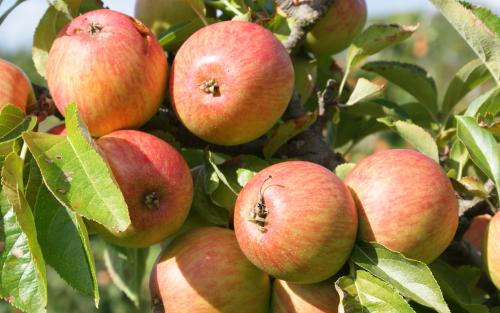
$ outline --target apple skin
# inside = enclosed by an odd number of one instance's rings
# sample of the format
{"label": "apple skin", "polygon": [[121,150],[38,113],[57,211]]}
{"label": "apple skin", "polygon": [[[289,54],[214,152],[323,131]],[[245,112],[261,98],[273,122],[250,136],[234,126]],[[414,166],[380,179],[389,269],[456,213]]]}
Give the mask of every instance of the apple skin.
{"label": "apple skin", "polygon": [[67,133],[66,129],[65,124],[61,124],[61,125],[56,126],[47,131],[48,133],[56,135],[67,135]]}
{"label": "apple skin", "polygon": [[366,23],[367,17],[367,8],[365,0],[336,0],[327,12],[307,35],[305,45],[307,49],[317,55],[330,55],[338,53],[347,48],[361,31]]}
{"label": "apple skin", "polygon": [[[120,130],[99,138],[96,142],[99,151],[107,161],[128,205],[131,222],[131,226],[124,232],[109,230],[100,225],[94,223],[97,231],[107,240],[117,245],[137,248],[150,246],[163,240],[180,229],[187,217],[190,209],[193,193],[193,182],[187,165],[180,153],[167,143],[154,136],[143,132],[132,130]],[[158,203],[151,202],[147,203],[147,197],[159,200]]]}
{"label": "apple skin", "polygon": [[[356,238],[357,226],[357,214],[354,202],[348,190],[341,180],[330,171],[322,166],[303,161],[288,161],[270,166],[256,174],[241,191],[237,199],[234,216],[234,227],[238,241],[243,252],[251,262],[264,271],[276,278],[296,283],[311,284],[325,280],[337,273],[348,259]],[[262,186],[264,202],[269,212],[265,220],[264,230],[251,219],[254,208],[259,201]]]}
{"label": "apple skin", "polygon": [[[279,119],[285,110],[291,97],[294,83],[294,72],[291,60],[285,48],[271,32],[257,24],[240,21],[226,21],[210,25],[199,30],[188,39],[179,50],[174,60],[171,73],[170,86],[171,102],[180,120],[195,135],[209,142],[221,145],[236,145],[251,141],[266,133]],[[202,85],[212,82],[218,83],[218,87],[212,92],[207,88],[203,90]]]}
{"label": "apple skin", "polygon": [[494,217],[491,220],[488,226],[483,242],[482,251],[483,261],[485,269],[496,288],[500,291],[500,213],[496,213]]}
{"label": "apple skin", "polygon": [[330,279],[319,283],[305,285],[289,283],[281,280],[276,279],[273,284],[272,301],[272,313],[338,313],[339,297],[335,289],[335,281]]}
{"label": "apple skin", "polygon": [[18,107],[24,112],[26,112],[28,108],[34,105],[36,101],[30,80],[22,70],[15,65],[5,60],[0,59],[0,108],[3,108],[7,104],[12,104]]}
{"label": "apple skin", "polygon": [[239,247],[233,232],[228,229],[213,227],[205,227],[192,230],[175,239],[162,254],[154,267],[150,277],[150,289],[153,306],[153,312],[162,312],[177,313],[192,312],[209,313],[213,312],[266,313],[269,307],[271,289],[269,276],[259,270],[246,259]]}
{"label": "apple skin", "polygon": [[429,263],[436,259],[446,248],[451,243],[458,226],[458,217],[457,200],[451,184],[446,174],[436,162],[423,154],[412,150],[397,149],[378,152],[364,159],[353,168],[344,181],[350,188],[357,205],[359,214],[359,237],[365,241],[375,241],[392,250],[403,253],[406,257]]}
{"label": "apple skin", "polygon": [[293,61],[294,68],[295,74],[295,86],[300,96],[300,102],[303,106],[313,93],[316,84],[317,78],[317,64],[315,60],[311,60],[303,57],[296,57]]}
{"label": "apple skin", "polygon": [[[193,0],[189,1],[183,0],[137,0],[135,6],[135,11],[134,15],[146,25],[150,28],[153,33],[157,36],[161,35],[172,27],[184,23],[199,19],[197,12],[204,15],[205,7],[203,0]],[[194,31],[185,33],[181,32],[183,37],[178,40],[183,43],[196,29]],[[179,45],[173,50],[176,50],[181,46]]]}
{"label": "apple skin", "polygon": [[471,243],[477,250],[481,250],[482,246],[482,242],[486,232],[488,225],[491,220],[491,216],[488,214],[484,214],[475,217],[472,219],[471,224],[465,233],[463,239]]}
{"label": "apple skin", "polygon": [[89,12],[79,16],[63,29],[54,42],[49,53],[46,77],[51,94],[59,111],[64,115],[66,106],[74,101],[92,136],[99,137],[118,129],[138,128],[150,119],[156,112],[165,94],[168,67],[166,57],[160,45],[148,28],[139,21],[116,11],[104,9]]}

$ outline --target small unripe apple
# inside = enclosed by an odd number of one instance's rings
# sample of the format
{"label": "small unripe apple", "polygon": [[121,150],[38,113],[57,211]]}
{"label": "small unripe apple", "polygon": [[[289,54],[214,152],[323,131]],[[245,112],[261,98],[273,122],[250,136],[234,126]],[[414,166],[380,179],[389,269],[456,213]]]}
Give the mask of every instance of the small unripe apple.
{"label": "small unripe apple", "polygon": [[[198,14],[204,15],[205,7],[203,0],[192,0],[188,1],[184,0],[137,0],[135,6],[135,16],[151,29],[151,30],[156,36],[160,36],[172,27],[180,25],[200,18]],[[181,42],[185,41],[196,29],[195,29],[190,33],[182,32],[183,37],[178,39]]]}
{"label": "small unripe apple", "polygon": [[316,84],[317,76],[317,65],[315,60],[311,60],[303,57],[296,57],[293,61],[294,68],[295,74],[295,86],[300,96],[300,102],[303,106],[312,94],[314,90]]}
{"label": "small unripe apple", "polygon": [[25,73],[15,65],[5,60],[0,59],[0,108],[3,108],[7,104],[11,104],[16,106],[26,113],[26,109],[35,104],[36,100],[34,94],[31,83]]}
{"label": "small unripe apple", "polygon": [[347,176],[345,182],[351,190],[357,205],[359,214],[359,237],[366,241],[375,241],[395,251],[403,253],[406,257],[429,263],[436,259],[452,241],[458,225],[458,213],[456,196],[449,179],[438,163],[426,156],[416,151],[401,149],[393,149],[378,152],[366,158],[356,165]]}
{"label": "small unripe apple", "polygon": [[154,136],[143,132],[131,130],[122,130],[113,132],[98,139],[96,143],[100,152],[107,161],[127,203],[131,222],[129,228],[123,232],[112,231],[96,224],[96,229],[104,238],[117,245],[128,247],[146,247],[161,241],[181,228],[188,215],[193,195],[193,182],[187,165],[180,153],[167,143]]}
{"label": "small unripe apple", "polygon": [[153,308],[153,312],[158,313],[168,312],[173,313],[197,312],[210,313],[226,312],[251,313],[268,313],[270,297],[270,280],[268,275],[259,270],[246,259],[239,247],[234,234],[231,230],[214,227],[206,227],[192,230],[176,238],[161,255],[153,269],[150,279],[150,289]]}
{"label": "small unripe apple", "polygon": [[337,273],[348,259],[356,238],[357,224],[357,212],[352,198],[346,186],[329,170],[317,164],[301,161],[288,161],[270,166],[256,174],[241,191],[237,199],[234,216],[234,227],[240,247],[249,260],[262,270],[279,279],[297,283],[316,283],[327,279]]}
{"label": "small unripe apple", "polygon": [[329,280],[314,284],[308,284],[306,285],[289,283],[281,280],[276,279],[273,284],[272,303],[272,313],[338,313],[339,297],[335,288],[335,283],[333,280]]}
{"label": "small unripe apple", "polygon": [[167,62],[164,52],[155,37],[146,26],[139,21],[121,13],[105,9],[88,12],[79,16],[63,29],[52,45],[49,55],[46,77],[51,94],[59,111],[64,115],[66,106],[74,101],[92,136],[98,137],[119,129],[138,128],[155,114],[164,97],[167,77]]}
{"label": "small unripe apple", "polygon": [[306,38],[306,48],[317,55],[331,55],[340,52],[349,46],[357,35],[362,31],[367,19],[367,8],[365,0],[336,0],[325,15],[319,21],[309,33]]}
{"label": "small unripe apple", "polygon": [[484,238],[482,254],[486,272],[487,272],[493,283],[500,291],[500,213],[496,213],[494,217],[491,220],[488,227]]}
{"label": "small unripe apple", "polygon": [[488,225],[491,220],[491,216],[488,214],[483,214],[473,218],[469,227],[465,233],[463,239],[471,243],[476,249],[481,250],[483,238],[484,238]]}
{"label": "small unripe apple", "polygon": [[174,60],[170,82],[170,96],[174,109],[182,123],[195,135],[209,142],[222,145],[236,145],[251,141],[266,133],[279,119],[286,108],[291,97],[294,83],[294,74],[292,62],[285,48],[271,32],[257,24],[239,21],[226,21],[204,27],[191,36],[180,48]]}

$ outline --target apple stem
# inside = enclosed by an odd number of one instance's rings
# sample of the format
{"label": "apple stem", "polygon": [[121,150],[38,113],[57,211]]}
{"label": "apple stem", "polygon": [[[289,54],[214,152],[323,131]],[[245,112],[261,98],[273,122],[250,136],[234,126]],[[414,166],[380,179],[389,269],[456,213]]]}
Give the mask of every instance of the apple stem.
{"label": "apple stem", "polygon": [[144,204],[150,209],[158,209],[160,206],[160,200],[158,194],[155,192],[151,192],[153,193],[147,194],[144,198]]}
{"label": "apple stem", "polygon": [[205,81],[199,86],[200,90],[204,91],[206,93],[214,95],[218,93],[219,93],[219,84],[214,80],[216,79],[210,79]]}

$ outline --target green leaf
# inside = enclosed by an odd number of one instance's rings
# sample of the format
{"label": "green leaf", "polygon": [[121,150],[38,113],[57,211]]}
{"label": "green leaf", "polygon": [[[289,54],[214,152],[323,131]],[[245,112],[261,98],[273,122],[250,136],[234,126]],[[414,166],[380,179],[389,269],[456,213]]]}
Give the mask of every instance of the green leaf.
{"label": "green leaf", "polygon": [[486,175],[495,182],[498,195],[500,199],[500,148],[498,143],[490,132],[481,128],[474,119],[474,117],[456,116],[457,122],[457,135],[458,137],[466,147],[474,164]]}
{"label": "green leaf", "polygon": [[469,155],[467,149],[464,144],[460,140],[456,140],[453,144],[450,150],[449,157],[448,161],[450,168],[455,170],[457,174],[456,178],[459,179],[463,176],[463,170],[469,158]]}
{"label": "green leaf", "polygon": [[15,307],[27,312],[46,312],[47,298],[47,285],[44,259],[38,242],[33,214],[25,198],[23,182],[23,161],[16,154],[12,153],[5,160],[2,172],[2,191],[0,195],[0,210],[2,219],[0,223],[0,239],[3,243],[0,253],[0,297],[4,298]]}
{"label": "green leaf", "polygon": [[404,140],[413,145],[416,149],[434,160],[439,163],[439,157],[438,148],[436,143],[430,134],[422,128],[414,124],[407,122],[401,121],[397,121],[394,123],[394,127]]}
{"label": "green leaf", "polygon": [[104,6],[104,4],[102,0],[82,0],[79,9],[79,13],[83,13],[82,14],[93,10],[102,9]]}
{"label": "green leaf", "polygon": [[361,102],[365,102],[380,97],[383,93],[384,86],[378,85],[364,78],[359,78],[357,83],[346,104],[347,106],[351,106]]}
{"label": "green leaf", "polygon": [[402,42],[408,38],[418,29],[419,25],[412,26],[408,26],[393,24],[376,24],[370,26],[354,39],[354,41],[349,48],[347,53],[346,68],[340,89],[341,94],[348,76],[354,66],[358,64],[369,56],[373,55],[390,46]]}
{"label": "green leaf", "polygon": [[467,110],[464,115],[467,116],[477,116],[481,114],[490,113],[495,116],[500,110],[500,88],[495,88],[483,94],[477,98],[468,106]]}
{"label": "green leaf", "polygon": [[500,87],[500,41],[499,18],[487,10],[483,9],[476,9],[475,7],[453,0],[430,0],[440,10],[443,15],[464,39],[474,51],[489,70]]}
{"label": "green leaf", "polygon": [[141,249],[134,249],[119,247],[113,245],[107,244],[104,253],[104,261],[107,269],[114,283],[134,304],[139,309],[141,302],[141,291],[142,283],[144,279],[146,270],[146,261],[148,256],[149,248]]}
{"label": "green leaf", "polygon": [[472,90],[484,82],[490,79],[491,75],[487,68],[481,61],[476,59],[463,66],[456,74],[450,83],[447,89],[442,105],[441,112],[445,120],[446,118],[461,99]]}
{"label": "green leaf", "polygon": [[31,116],[27,117],[18,107],[11,105],[7,105],[0,110],[0,154],[5,156],[12,152],[15,141],[21,137],[23,131],[28,131],[33,130],[37,122],[36,118]]}
{"label": "green leaf", "polygon": [[[170,27],[166,32],[162,34],[159,38],[160,45],[167,51],[173,51],[177,50],[188,37],[199,29],[205,26],[204,22],[200,19],[194,19],[189,21],[184,21]],[[216,21],[213,19],[208,18],[207,20],[211,23]]]}
{"label": "green leaf", "polygon": [[194,191],[193,198],[192,209],[198,213],[198,215],[211,224],[226,227],[229,225],[230,216],[229,211],[222,207],[215,205],[205,191],[204,184],[206,177],[209,173],[205,166],[201,165],[191,170],[194,182]]}
{"label": "green leaf", "polygon": [[378,74],[406,91],[417,99],[421,105],[423,105],[432,116],[436,116],[438,110],[437,103],[437,89],[434,79],[422,68],[414,64],[403,63],[399,62],[381,61],[373,61],[363,66],[363,70],[374,72]]}
{"label": "green leaf", "polygon": [[29,132],[22,134],[42,173],[45,184],[55,197],[68,208],[88,219],[98,222],[108,228],[123,231],[129,227],[130,223],[127,205],[119,188],[113,177],[110,169],[107,164],[94,148],[92,138],[78,116],[76,107],[73,103],[66,110],[66,126],[69,136],[59,136],[42,133]]}
{"label": "green leaf", "polygon": [[34,214],[38,238],[45,260],[67,283],[80,292],[94,297],[96,306],[99,302],[99,294],[93,255],[91,249],[87,230],[84,222],[81,217],[63,206],[50,192],[44,184],[39,169],[32,162],[29,178],[26,189],[27,199]]}
{"label": "green leaf", "polygon": [[270,159],[279,149],[282,146],[287,142],[308,128],[316,121],[317,117],[317,113],[309,113],[305,115],[294,119],[292,119],[287,121],[277,127],[273,132],[270,138],[263,148],[263,154],[266,159]]}
{"label": "green leaf", "polygon": [[400,253],[394,252],[376,243],[372,243],[358,242],[354,248],[351,257],[351,261],[388,283],[412,300],[422,305],[432,308],[440,313],[451,313],[445,301],[438,285],[429,268],[422,262],[406,258]]}
{"label": "green leaf", "polygon": [[34,64],[36,69],[41,76],[45,77],[47,63],[49,52],[53,42],[59,34],[62,29],[77,15],[82,0],[56,0],[50,2],[47,10],[41,19],[35,31],[33,42],[32,55]]}
{"label": "green leaf", "polygon": [[335,288],[340,296],[339,313],[350,312],[359,312],[402,313],[415,312],[400,294],[390,285],[367,272],[362,270],[356,270],[348,276],[340,277],[335,284]]}
{"label": "green leaf", "polygon": [[214,161],[214,156],[215,154],[209,151],[207,153],[207,159],[208,163],[212,166],[213,169],[220,181],[222,181],[236,196],[238,193],[239,192],[235,190],[228,181],[224,174],[222,172],[218,167],[215,160]]}
{"label": "green leaf", "polygon": [[472,293],[467,281],[461,279],[461,276],[448,264],[442,261],[438,260],[429,265],[444,293],[446,298],[454,302],[467,312],[472,313],[490,313],[487,307],[479,303],[473,303]]}
{"label": "green leaf", "polygon": [[336,175],[342,180],[344,180],[352,169],[354,168],[356,164],[354,163],[345,163],[336,167],[335,172]]}

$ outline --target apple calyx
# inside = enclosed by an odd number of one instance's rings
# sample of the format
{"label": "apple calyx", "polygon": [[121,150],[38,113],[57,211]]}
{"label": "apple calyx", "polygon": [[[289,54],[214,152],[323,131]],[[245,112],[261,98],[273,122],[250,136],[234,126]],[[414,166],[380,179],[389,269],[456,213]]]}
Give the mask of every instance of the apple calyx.
{"label": "apple calyx", "polygon": [[199,87],[200,89],[201,90],[206,93],[209,94],[215,95],[219,93],[219,84],[213,78],[203,82]]}
{"label": "apple calyx", "polygon": [[144,197],[144,206],[145,204],[148,209],[159,209],[160,205],[160,200],[159,195],[155,192],[151,192]]}
{"label": "apple calyx", "polygon": [[94,22],[90,22],[88,26],[87,32],[92,36],[96,35],[101,32],[104,27],[104,26],[98,23]]}
{"label": "apple calyx", "polygon": [[263,189],[264,185],[269,180],[273,178],[270,174],[262,183],[259,193],[260,193],[258,202],[256,203],[251,212],[250,221],[256,224],[261,232],[264,233],[268,231],[265,227],[267,223],[266,222],[267,217],[269,214],[269,209],[265,202],[264,195],[265,189]]}

